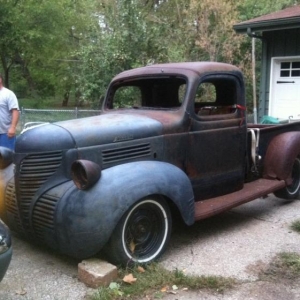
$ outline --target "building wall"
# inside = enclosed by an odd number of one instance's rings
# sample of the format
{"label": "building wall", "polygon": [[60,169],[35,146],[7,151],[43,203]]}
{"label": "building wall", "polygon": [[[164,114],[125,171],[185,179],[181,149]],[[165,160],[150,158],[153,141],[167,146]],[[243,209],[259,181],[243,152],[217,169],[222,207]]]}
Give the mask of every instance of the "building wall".
{"label": "building wall", "polygon": [[270,83],[271,61],[272,57],[291,56],[300,56],[300,28],[295,29],[289,29],[285,30],[269,31],[263,32],[262,60],[261,75],[259,101],[258,118],[260,122],[263,116],[268,114],[269,101],[270,89]]}

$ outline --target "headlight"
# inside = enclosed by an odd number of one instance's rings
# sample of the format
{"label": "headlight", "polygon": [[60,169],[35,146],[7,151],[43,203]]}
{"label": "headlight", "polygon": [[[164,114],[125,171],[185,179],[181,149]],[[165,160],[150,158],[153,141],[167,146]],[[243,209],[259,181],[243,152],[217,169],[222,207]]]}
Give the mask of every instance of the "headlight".
{"label": "headlight", "polygon": [[83,190],[87,189],[97,182],[99,179],[101,174],[101,170],[99,165],[91,161],[85,160],[77,160],[72,164],[71,168],[71,172],[72,178],[77,188]]}
{"label": "headlight", "polygon": [[8,229],[0,219],[0,254],[1,254],[7,251],[11,246],[11,239],[10,234]]}
{"label": "headlight", "polygon": [[11,241],[10,238],[5,237],[0,235],[0,254],[4,253],[5,252],[9,249],[11,245]]}
{"label": "headlight", "polygon": [[0,147],[0,169],[4,169],[13,162],[13,151],[5,147]]}

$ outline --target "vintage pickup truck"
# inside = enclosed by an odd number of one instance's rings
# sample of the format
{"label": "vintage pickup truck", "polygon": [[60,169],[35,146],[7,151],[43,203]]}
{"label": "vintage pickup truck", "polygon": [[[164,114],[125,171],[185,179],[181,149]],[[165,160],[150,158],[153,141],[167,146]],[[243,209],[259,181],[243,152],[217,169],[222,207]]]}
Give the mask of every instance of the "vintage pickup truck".
{"label": "vintage pickup truck", "polygon": [[107,253],[109,260],[115,264],[148,263],[160,256],[167,246],[173,222],[179,222],[180,217],[187,225],[271,193],[286,199],[298,199],[300,187],[300,123],[273,125],[247,124],[243,76],[238,68],[229,64],[206,62],[188,62],[152,65],[123,72],[115,77],[110,84],[99,116],[47,124],[27,130],[17,138],[15,153],[1,147],[1,167],[0,216],[12,230],[46,245],[62,253],[79,258],[87,258],[103,250]]}

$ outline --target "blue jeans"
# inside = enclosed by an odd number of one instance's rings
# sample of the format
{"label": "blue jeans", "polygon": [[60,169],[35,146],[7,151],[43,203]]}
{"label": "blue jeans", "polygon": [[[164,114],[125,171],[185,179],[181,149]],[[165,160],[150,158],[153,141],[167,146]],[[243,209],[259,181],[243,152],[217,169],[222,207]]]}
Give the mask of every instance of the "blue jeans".
{"label": "blue jeans", "polygon": [[9,138],[6,133],[4,134],[0,134],[0,146],[8,148],[14,151],[15,145],[16,137]]}

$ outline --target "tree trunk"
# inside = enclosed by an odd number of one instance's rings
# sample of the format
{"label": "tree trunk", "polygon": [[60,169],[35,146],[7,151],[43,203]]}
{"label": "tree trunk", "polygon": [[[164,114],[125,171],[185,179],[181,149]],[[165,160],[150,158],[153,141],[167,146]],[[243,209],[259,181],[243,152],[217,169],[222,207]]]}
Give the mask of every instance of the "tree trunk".
{"label": "tree trunk", "polygon": [[4,86],[8,88],[9,88],[9,70],[11,65],[12,64],[8,65],[6,60],[4,56],[2,54],[1,57],[2,68],[4,72],[2,75],[4,78]]}
{"label": "tree trunk", "polygon": [[68,106],[69,96],[70,93],[68,92],[70,91],[66,91],[64,94],[62,105],[64,107]]}
{"label": "tree trunk", "polygon": [[22,68],[21,67],[23,77],[25,78],[28,84],[29,89],[31,92],[35,90],[35,85],[30,73],[29,69],[26,63],[22,58],[19,53],[16,53],[15,58],[15,62],[16,64],[20,64]]}

